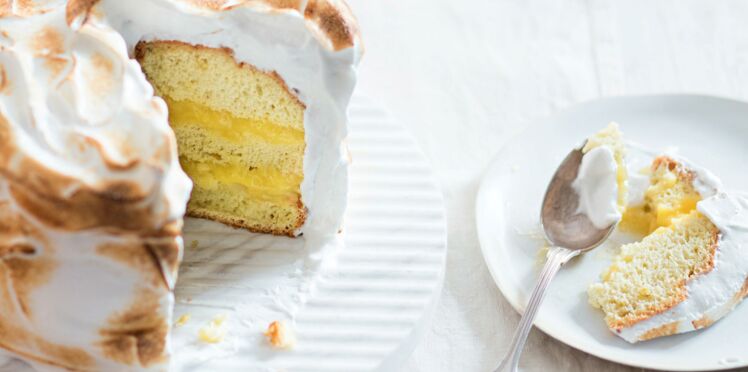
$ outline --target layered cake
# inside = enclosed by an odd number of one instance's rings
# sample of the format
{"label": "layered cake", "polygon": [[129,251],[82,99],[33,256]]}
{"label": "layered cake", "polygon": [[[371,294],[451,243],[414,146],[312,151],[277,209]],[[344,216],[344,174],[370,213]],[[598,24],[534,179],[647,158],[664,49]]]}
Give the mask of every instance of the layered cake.
{"label": "layered cake", "polygon": [[357,27],[348,7],[339,0],[280,1],[164,0],[60,0],[34,3],[25,1],[0,2],[0,232],[0,348],[39,367],[78,371],[167,370],[169,363],[169,339],[176,274],[182,254],[181,228],[184,212],[254,231],[293,236],[332,237],[339,231],[347,197],[346,108],[353,89],[361,50]]}
{"label": "layered cake", "polygon": [[748,288],[745,283],[748,276],[748,258],[743,247],[747,242],[748,202],[745,198],[719,192],[719,182],[709,173],[677,159],[661,156],[653,161],[650,173],[650,184],[645,191],[642,203],[628,207],[620,224],[623,230],[646,235],[641,241],[623,245],[611,266],[601,275],[601,281],[590,286],[588,293],[590,304],[604,311],[606,324],[616,334],[632,343],[703,328],[727,314],[745,295]]}

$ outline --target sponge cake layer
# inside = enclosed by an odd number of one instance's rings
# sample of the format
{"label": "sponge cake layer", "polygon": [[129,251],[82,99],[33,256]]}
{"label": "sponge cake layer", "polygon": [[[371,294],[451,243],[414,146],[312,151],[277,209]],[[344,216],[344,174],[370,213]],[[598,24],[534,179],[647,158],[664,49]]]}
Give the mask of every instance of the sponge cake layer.
{"label": "sponge cake layer", "polygon": [[305,107],[289,90],[276,74],[261,71],[247,64],[236,63],[229,49],[211,48],[170,41],[140,42],[136,48],[136,55],[148,79],[169,107],[170,123],[176,134],[181,165],[195,184],[188,207],[188,215],[212,219],[254,231],[290,235],[304,223],[306,212],[301,200],[300,186],[303,179],[303,160],[305,147],[304,116]]}

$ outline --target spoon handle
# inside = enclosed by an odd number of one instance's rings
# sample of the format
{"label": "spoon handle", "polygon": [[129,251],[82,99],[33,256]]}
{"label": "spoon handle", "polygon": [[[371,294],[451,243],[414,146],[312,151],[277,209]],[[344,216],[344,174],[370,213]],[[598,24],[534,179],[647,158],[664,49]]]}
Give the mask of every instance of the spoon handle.
{"label": "spoon handle", "polygon": [[545,295],[546,290],[551,281],[562,265],[581,252],[577,250],[571,250],[560,247],[553,247],[549,249],[546,262],[529,300],[518,326],[514,334],[511,346],[507,354],[500,365],[494,372],[517,371],[520,356],[538,309]]}

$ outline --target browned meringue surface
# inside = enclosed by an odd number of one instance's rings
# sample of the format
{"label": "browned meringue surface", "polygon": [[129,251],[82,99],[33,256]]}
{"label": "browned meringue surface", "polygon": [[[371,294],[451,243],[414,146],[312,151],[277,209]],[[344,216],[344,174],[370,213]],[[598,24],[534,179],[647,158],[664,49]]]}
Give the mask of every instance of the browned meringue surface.
{"label": "browned meringue surface", "polygon": [[57,367],[78,371],[138,369],[163,370],[168,366],[169,352],[167,337],[172,319],[173,289],[182,252],[181,219],[192,184],[178,165],[174,136],[167,124],[166,105],[152,93],[137,64],[128,58],[124,41],[113,29],[95,20],[66,22],[66,9],[62,6],[35,7],[25,2],[12,2],[0,11],[0,208],[0,347],[42,368]]}

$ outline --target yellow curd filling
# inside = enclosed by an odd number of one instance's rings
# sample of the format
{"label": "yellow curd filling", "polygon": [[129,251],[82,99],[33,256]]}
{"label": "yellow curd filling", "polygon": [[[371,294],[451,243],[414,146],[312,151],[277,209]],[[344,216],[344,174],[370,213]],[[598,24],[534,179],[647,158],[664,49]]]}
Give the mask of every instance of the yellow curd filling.
{"label": "yellow curd filling", "polygon": [[623,155],[620,151],[615,153],[614,157],[617,165],[617,170],[616,175],[618,190],[617,201],[618,207],[620,212],[625,212],[627,199],[626,201],[628,190],[626,181],[628,177],[627,171],[626,167],[624,163]]}
{"label": "yellow curd filling", "polygon": [[645,202],[640,205],[628,207],[622,217],[620,226],[622,230],[641,235],[647,235],[662,227],[670,226],[673,220],[686,215],[696,209],[697,203],[701,200],[701,196],[689,185],[680,180],[675,173],[667,173],[661,177],[658,177],[647,189],[644,196]]}
{"label": "yellow curd filling", "polygon": [[281,173],[278,169],[265,167],[249,168],[236,165],[222,165],[202,163],[181,159],[181,164],[183,168],[193,181],[196,187],[207,189],[216,189],[221,185],[228,185],[242,190],[251,199],[272,202],[279,204],[296,203],[300,197],[300,186],[303,176],[295,174],[290,175]]}
{"label": "yellow curd filling", "polygon": [[647,235],[650,233],[650,229],[654,221],[653,213],[648,205],[629,206],[623,215],[619,225],[621,230],[639,235]]}
{"label": "yellow curd filling", "polygon": [[271,122],[260,120],[237,117],[226,111],[213,109],[207,106],[187,100],[174,100],[166,96],[164,98],[169,108],[169,121],[172,127],[177,127],[189,125],[197,125],[232,143],[241,143],[248,137],[255,137],[271,144],[296,144],[304,142],[304,132],[296,129],[275,124]]}

